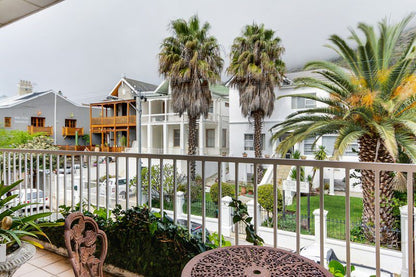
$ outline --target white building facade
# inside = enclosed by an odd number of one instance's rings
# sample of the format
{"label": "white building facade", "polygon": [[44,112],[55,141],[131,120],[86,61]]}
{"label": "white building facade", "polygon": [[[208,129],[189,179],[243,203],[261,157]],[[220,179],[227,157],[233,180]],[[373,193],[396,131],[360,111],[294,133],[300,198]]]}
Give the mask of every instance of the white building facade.
{"label": "white building facade", "polygon": [[[253,141],[254,135],[254,122],[248,118],[242,117],[239,101],[239,93],[237,89],[230,87],[230,114],[229,118],[230,138],[230,156],[239,157],[246,153],[248,157],[254,157],[254,145]],[[325,105],[315,101],[302,98],[285,97],[275,101],[274,111],[271,117],[264,117],[262,133],[263,137],[263,153],[265,157],[281,157],[275,152],[278,142],[271,142],[272,132],[271,128],[276,124],[282,122],[292,113],[302,109],[311,108]],[[304,94],[313,94],[319,96],[328,96],[327,92],[314,88],[295,88],[293,85],[293,80],[300,77],[320,77],[320,75],[309,71],[300,71],[300,72],[287,73],[285,82],[280,89],[276,88],[276,98],[283,95]],[[295,145],[291,152],[297,150],[308,159],[314,159],[314,153],[321,144],[325,146],[328,157],[333,155],[336,134],[333,135],[325,135],[317,140],[314,148],[312,147],[316,139],[311,138]],[[239,176],[240,181],[246,181],[251,178],[253,171],[253,164],[239,167]],[[358,144],[352,144],[340,159],[346,161],[356,161],[359,159],[353,149],[358,150]],[[230,168],[230,172],[229,179],[234,180],[233,173],[234,169]],[[289,158],[291,153],[289,153],[283,158]]]}

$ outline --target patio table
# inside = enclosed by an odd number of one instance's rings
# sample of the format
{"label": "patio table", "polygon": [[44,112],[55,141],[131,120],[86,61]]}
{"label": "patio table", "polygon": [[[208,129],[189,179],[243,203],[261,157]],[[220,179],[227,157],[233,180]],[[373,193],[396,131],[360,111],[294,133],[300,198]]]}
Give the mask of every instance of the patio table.
{"label": "patio table", "polygon": [[241,246],[233,246],[214,249],[202,253],[196,256],[188,262],[182,272],[182,277],[189,277],[230,276],[256,276],[260,277],[285,276],[291,276],[295,277],[300,276],[333,276],[325,268],[313,261],[299,255],[282,249],[262,246],[257,246],[243,245]]}

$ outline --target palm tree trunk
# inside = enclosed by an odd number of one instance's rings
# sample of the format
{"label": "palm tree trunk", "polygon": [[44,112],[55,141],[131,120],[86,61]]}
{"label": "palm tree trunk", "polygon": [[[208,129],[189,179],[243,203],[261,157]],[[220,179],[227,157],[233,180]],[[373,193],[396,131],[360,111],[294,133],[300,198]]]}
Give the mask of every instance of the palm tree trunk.
{"label": "palm tree trunk", "polygon": [[[263,113],[259,111],[254,113],[253,112],[254,124],[254,143],[255,157],[258,158],[262,157],[262,125]],[[261,181],[263,177],[263,169],[261,165],[260,164],[257,168],[257,183],[258,185]]]}
{"label": "palm tree trunk", "polygon": [[[197,135],[197,117],[189,115],[188,116],[189,121],[188,142],[188,155],[196,155]],[[191,181],[195,181],[196,171],[196,166],[195,161],[191,161],[190,164],[190,173]]]}
{"label": "palm tree trunk", "polygon": [[[385,171],[380,171],[380,235],[381,243],[390,245],[397,246],[399,242],[399,238],[397,232],[394,232],[396,220],[393,214],[393,209],[392,202],[394,193],[393,186],[393,172]],[[362,221],[366,238],[374,243],[375,239],[375,173],[371,170],[361,170],[361,175],[363,194],[363,206]],[[365,135],[359,139],[359,158],[361,162],[371,162],[394,163],[394,160],[385,147],[380,138],[373,136]]]}

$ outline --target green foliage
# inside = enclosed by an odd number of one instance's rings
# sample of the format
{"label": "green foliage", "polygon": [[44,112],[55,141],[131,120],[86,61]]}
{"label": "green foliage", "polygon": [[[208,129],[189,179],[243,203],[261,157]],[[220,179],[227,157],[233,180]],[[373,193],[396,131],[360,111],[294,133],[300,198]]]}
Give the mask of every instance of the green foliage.
{"label": "green foliage", "polygon": [[[259,203],[266,211],[271,212],[273,211],[274,200],[274,196],[273,185],[271,184],[265,184],[258,187],[258,201]],[[278,200],[277,207],[279,211],[281,211],[283,206],[282,201],[282,195],[280,190],[278,190]]]}
{"label": "green foliage", "polygon": [[211,94],[209,88],[209,83],[216,83],[220,78],[223,64],[223,60],[220,55],[220,47],[215,37],[209,34],[210,24],[207,22],[201,22],[196,14],[187,21],[183,19],[178,19],[171,21],[169,28],[172,33],[172,36],[165,38],[160,46],[161,50],[159,54],[159,73],[169,80],[172,91],[173,107],[174,112],[178,112],[181,117],[186,111],[189,117],[195,118],[201,115],[207,116],[209,109],[211,98]]}
{"label": "green foliage", "polygon": [[2,128],[0,128],[0,148],[15,148],[20,145],[24,144],[31,140],[36,136],[38,136],[38,134],[32,135],[25,131],[15,130],[9,130]]}
{"label": "green foliage", "polygon": [[82,136],[82,140],[83,140],[85,145],[89,145],[90,143],[90,135],[89,134],[85,134]]}
{"label": "green foliage", "polygon": [[[173,165],[169,164],[164,164],[163,167],[162,178],[164,194],[167,196],[172,197],[174,188],[174,174]],[[151,168],[151,188],[159,192],[161,188],[160,171],[160,165],[153,165]],[[142,188],[146,194],[148,191],[148,167],[143,167],[141,172]],[[178,187],[184,183],[185,177],[177,171],[176,173],[176,180]],[[138,178],[134,177],[130,184],[135,186]]]}
{"label": "green foliage", "polygon": [[[219,237],[217,232],[215,232],[209,235],[209,241],[211,242],[207,243],[207,245],[214,249],[220,247],[219,241],[220,243]],[[231,242],[226,240],[225,239],[223,235],[221,235],[221,247],[231,246]]]}
{"label": "green foliage", "polygon": [[33,238],[38,238],[39,236],[43,236],[48,239],[44,232],[42,231],[42,227],[55,227],[63,224],[60,223],[40,222],[37,221],[51,215],[52,214],[49,212],[40,213],[26,216],[20,215],[16,215],[23,209],[35,203],[18,203],[14,205],[18,194],[11,194],[10,192],[20,184],[24,180],[20,180],[10,185],[5,185],[3,181],[0,185],[0,211],[1,209],[0,218],[1,225],[0,232],[0,239],[1,243],[7,244],[7,247],[11,247],[16,243],[20,246],[22,241],[28,242],[38,247],[43,248],[40,244],[33,240]]}
{"label": "green foliage", "polygon": [[252,218],[251,216],[250,218],[247,210],[247,206],[244,204],[239,200],[233,198],[231,204],[230,202],[229,206],[234,208],[233,221],[234,225],[235,224],[239,222],[243,222],[246,226],[245,230],[246,232],[246,241],[253,243],[255,245],[263,245],[264,241],[260,236],[258,236],[254,229],[254,225],[251,222]]}
{"label": "green foliage", "polygon": [[[233,184],[227,183],[222,183],[222,194],[221,198],[227,196],[234,197],[235,193],[235,189]],[[211,187],[210,189],[210,193],[211,199],[214,203],[218,204],[218,198],[219,192],[218,194],[219,188],[218,183],[214,183]]]}
{"label": "green foliage", "polygon": [[[295,166],[291,171],[290,170],[289,176],[292,180],[296,180],[297,178],[297,170]],[[301,157],[301,153],[297,150],[293,152],[291,156],[292,159],[300,159]],[[305,171],[304,167],[300,167],[300,181],[305,181]]]}
{"label": "green foliage", "polygon": [[327,158],[326,147],[322,145],[320,146],[319,146],[318,150],[314,152],[314,159],[317,160],[326,160]]}
{"label": "green foliage", "polygon": [[280,39],[273,30],[265,28],[263,24],[254,24],[244,26],[241,36],[235,38],[231,50],[230,64],[226,71],[233,76],[230,83],[238,89],[240,93],[240,105],[243,116],[252,116],[256,113],[261,115],[261,117],[270,116],[273,112],[275,99],[274,88],[282,83],[285,69],[285,64],[281,58],[284,50]]}
{"label": "green foliage", "polygon": [[[346,266],[344,266],[339,262],[335,260],[331,260],[328,265],[330,273],[334,275],[332,276],[339,277],[344,277],[346,274],[347,270]],[[356,268],[352,265],[351,264],[350,272],[354,271],[355,269]]]}
{"label": "green foliage", "polygon": [[[211,246],[204,244],[200,235],[191,235],[184,227],[176,225],[167,217],[155,212],[151,212],[148,207],[134,207],[126,211],[122,210],[119,205],[113,211],[112,217],[108,219],[103,217],[106,213],[93,214],[88,212],[83,212],[87,215],[92,217],[98,222],[99,226],[107,235],[109,252],[107,254],[106,263],[146,276],[179,276],[184,266],[190,259],[198,254],[211,249]],[[63,229],[49,229],[45,231],[54,245],[64,247],[64,240],[62,239]]]}
{"label": "green foliage", "polygon": [[51,137],[40,135],[42,136],[36,136],[29,140],[25,143],[19,145],[18,147],[19,149],[42,150],[58,150],[59,148],[54,145],[54,141]]}
{"label": "green foliage", "polygon": [[[195,177],[195,181],[191,181],[191,202],[196,202],[201,200],[203,191],[204,191],[202,185],[202,177],[198,175]],[[187,198],[187,185],[184,183],[180,183],[182,184],[178,185],[178,191],[181,191],[185,193],[186,200]]]}

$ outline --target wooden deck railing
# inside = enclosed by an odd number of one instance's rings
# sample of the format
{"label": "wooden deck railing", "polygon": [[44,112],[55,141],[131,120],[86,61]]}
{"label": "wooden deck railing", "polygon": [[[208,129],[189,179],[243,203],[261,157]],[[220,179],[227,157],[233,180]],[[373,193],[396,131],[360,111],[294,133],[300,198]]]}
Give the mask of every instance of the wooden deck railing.
{"label": "wooden deck railing", "polygon": [[36,133],[44,133],[49,136],[53,135],[53,127],[41,127],[33,126],[29,125],[31,126],[27,126],[27,131],[32,135]]}

